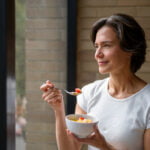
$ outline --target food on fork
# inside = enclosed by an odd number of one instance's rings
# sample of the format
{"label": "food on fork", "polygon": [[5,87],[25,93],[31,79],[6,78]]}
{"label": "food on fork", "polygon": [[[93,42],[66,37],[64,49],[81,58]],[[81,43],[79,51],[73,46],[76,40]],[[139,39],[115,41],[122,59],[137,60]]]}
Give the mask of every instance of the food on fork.
{"label": "food on fork", "polygon": [[82,92],[80,88],[75,88],[75,92],[79,93],[83,93]]}
{"label": "food on fork", "polygon": [[82,93],[81,89],[79,88],[75,88],[75,91],[71,92],[70,91],[71,95],[72,95],[76,96]]}
{"label": "food on fork", "polygon": [[[40,90],[45,91],[43,92],[47,92],[50,88],[54,88],[54,84],[53,84],[48,80],[40,86]],[[65,92],[71,95],[76,96],[82,93],[81,89],[79,88],[75,88],[75,90],[70,92],[66,90],[64,90]]]}

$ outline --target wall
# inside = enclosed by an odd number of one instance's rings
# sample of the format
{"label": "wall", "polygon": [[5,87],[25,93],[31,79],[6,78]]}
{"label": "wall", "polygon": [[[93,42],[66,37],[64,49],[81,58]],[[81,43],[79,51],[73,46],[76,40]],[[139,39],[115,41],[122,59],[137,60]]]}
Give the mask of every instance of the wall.
{"label": "wall", "polygon": [[[39,91],[39,87],[45,80],[49,79],[56,84],[57,87],[62,88],[66,87],[66,0],[27,0],[27,4],[26,37],[26,94],[28,102],[27,107],[27,122],[28,120],[26,137],[27,145],[27,150],[56,150],[57,148],[55,138],[55,126],[54,115],[52,111],[47,104],[44,103],[41,98],[41,92]],[[137,74],[150,83],[149,75],[150,77],[150,68],[148,67],[150,64],[150,1],[148,0],[82,0],[78,0],[78,21],[77,28],[78,26],[77,35],[77,84],[79,88],[86,84],[96,79],[100,79],[106,76],[99,75],[97,65],[94,59],[94,49],[90,40],[89,35],[91,27],[94,21],[102,17],[110,15],[114,13],[126,13],[131,15],[135,17],[144,28],[146,32],[147,41],[148,45],[147,57],[146,62]]]}
{"label": "wall", "polygon": [[26,138],[26,150],[55,150],[57,149],[55,137],[55,121],[53,112],[47,104],[41,99],[42,92],[40,92],[39,88],[42,83],[48,79],[55,83],[57,87],[61,89],[66,87],[66,0],[26,0],[26,13],[27,17],[26,24],[26,94],[28,102],[27,105],[27,111],[26,115],[27,119]]}
{"label": "wall", "polygon": [[146,33],[147,42],[148,46],[147,53],[147,57],[146,62],[138,73],[138,75],[147,81],[150,82],[150,67],[149,69],[150,63],[150,1],[148,0],[131,0],[133,1],[127,0],[78,0],[78,47],[77,51],[78,61],[77,60],[78,72],[77,77],[78,87],[81,87],[86,84],[96,79],[100,79],[105,77],[107,77],[103,75],[99,75],[97,65],[94,59],[94,48],[90,40],[90,30],[93,23],[97,20],[102,17],[105,17],[113,14],[114,13],[125,13],[134,16],[136,19],[143,27]]}

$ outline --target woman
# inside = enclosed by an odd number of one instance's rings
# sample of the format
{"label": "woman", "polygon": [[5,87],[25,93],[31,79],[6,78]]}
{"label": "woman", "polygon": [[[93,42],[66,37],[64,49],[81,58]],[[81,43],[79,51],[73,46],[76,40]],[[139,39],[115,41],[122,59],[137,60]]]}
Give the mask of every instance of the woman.
{"label": "woman", "polygon": [[40,88],[43,92],[43,99],[49,103],[54,110],[56,118],[56,136],[59,150],[80,150],[83,143],[89,144],[88,150],[150,150],[150,85],[134,74],[138,71],[145,60],[146,43],[144,31],[134,19],[133,17],[123,14],[116,14],[107,18],[103,18],[97,21],[93,26],[91,34],[91,39],[95,48],[95,58],[98,64],[98,69],[101,74],[109,74],[109,77],[105,79],[96,81],[87,85],[82,88],[82,93],[77,98],[77,103],[75,113],[86,114],[90,114],[99,118],[99,123],[97,127],[94,127],[94,132],[89,137],[82,139],[78,138],[68,130],[66,132],[65,115],[63,97],[61,93],[53,84],[48,81]]}

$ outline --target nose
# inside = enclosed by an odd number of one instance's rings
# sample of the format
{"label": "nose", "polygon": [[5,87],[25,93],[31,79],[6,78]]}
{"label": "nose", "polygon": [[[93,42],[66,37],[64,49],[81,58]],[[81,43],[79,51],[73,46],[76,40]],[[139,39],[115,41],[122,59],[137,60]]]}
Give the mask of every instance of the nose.
{"label": "nose", "polygon": [[100,58],[104,56],[104,55],[101,49],[99,49],[101,48],[97,49],[95,53],[95,57],[96,57]]}

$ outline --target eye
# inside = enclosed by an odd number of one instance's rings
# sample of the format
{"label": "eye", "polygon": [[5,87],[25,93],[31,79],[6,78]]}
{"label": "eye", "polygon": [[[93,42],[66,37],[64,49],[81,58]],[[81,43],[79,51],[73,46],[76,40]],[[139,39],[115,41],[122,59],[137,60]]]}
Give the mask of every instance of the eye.
{"label": "eye", "polygon": [[111,47],[111,44],[104,44],[103,47]]}
{"label": "eye", "polygon": [[104,44],[104,47],[109,47],[111,45],[107,44]]}

